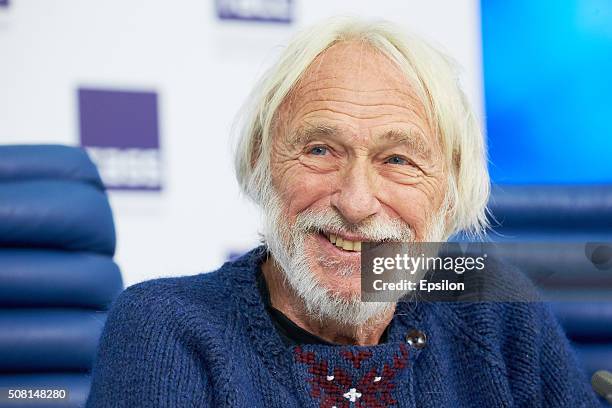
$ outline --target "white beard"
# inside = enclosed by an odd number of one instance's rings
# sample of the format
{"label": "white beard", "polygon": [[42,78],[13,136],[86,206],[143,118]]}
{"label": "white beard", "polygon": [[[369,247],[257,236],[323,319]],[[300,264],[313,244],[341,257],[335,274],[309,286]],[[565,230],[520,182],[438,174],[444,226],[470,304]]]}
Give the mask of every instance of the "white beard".
{"label": "white beard", "polygon": [[[347,225],[333,209],[323,213],[304,212],[299,214],[294,225],[288,225],[284,216],[281,202],[276,193],[271,193],[264,207],[264,238],[267,246],[290,288],[302,299],[309,317],[321,322],[332,321],[342,326],[357,327],[384,317],[396,306],[392,302],[361,302],[360,294],[355,294],[347,298],[326,288],[320,283],[311,269],[314,262],[334,268],[337,275],[347,277],[360,272],[350,265],[345,265],[334,259],[324,258],[319,254],[308,253],[305,244],[306,237],[314,230],[338,229],[348,231]],[[414,232],[407,224],[394,220],[370,222],[362,226],[349,229],[354,232],[358,232],[372,241],[384,240],[410,242],[414,242]],[[445,226],[443,213],[447,208],[441,208],[440,214],[432,218],[426,242],[440,242],[444,236]]]}

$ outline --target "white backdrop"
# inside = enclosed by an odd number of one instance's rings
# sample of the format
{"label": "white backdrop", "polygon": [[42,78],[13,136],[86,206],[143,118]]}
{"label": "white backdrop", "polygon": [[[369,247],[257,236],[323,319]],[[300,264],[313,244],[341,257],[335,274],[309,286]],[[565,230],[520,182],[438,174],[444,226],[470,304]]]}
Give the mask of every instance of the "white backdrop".
{"label": "white backdrop", "polygon": [[479,5],[478,0],[295,0],[294,22],[288,25],[252,22],[221,21],[216,18],[213,0],[176,1],[143,0],[11,0],[10,7],[0,9],[0,143],[50,143],[79,145],[77,87],[157,91],[159,96],[160,131],[164,178],[163,192],[136,192],[114,191],[110,193],[118,235],[117,261],[122,268],[126,285],[155,277],[190,274],[213,270],[222,263],[230,252],[246,250],[256,244],[259,219],[257,210],[240,196],[232,171],[229,133],[234,116],[260,73],[268,66],[295,30],[328,16],[343,14],[385,18],[399,23],[437,44],[456,59],[465,68],[464,85],[477,110],[482,111],[481,47]]}

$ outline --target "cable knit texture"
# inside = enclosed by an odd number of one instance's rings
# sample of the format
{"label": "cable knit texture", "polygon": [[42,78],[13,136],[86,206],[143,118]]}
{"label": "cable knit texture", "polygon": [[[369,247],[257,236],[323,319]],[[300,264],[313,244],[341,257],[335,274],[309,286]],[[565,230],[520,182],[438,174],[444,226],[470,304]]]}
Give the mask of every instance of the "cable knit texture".
{"label": "cable knit texture", "polygon": [[[563,332],[547,307],[541,303],[527,302],[399,303],[391,324],[387,342],[376,346],[307,345],[288,347],[283,344],[267,313],[256,284],[256,277],[266,250],[261,246],[233,262],[226,263],[218,271],[192,276],[151,280],[129,287],[116,301],[110,313],[101,339],[93,373],[93,381],[87,407],[335,407],[339,408],[402,407],[592,407],[599,405],[577,363]],[[406,334],[415,329],[426,333],[426,346],[418,349],[406,341]],[[505,281],[511,282],[521,278],[509,275]]]}

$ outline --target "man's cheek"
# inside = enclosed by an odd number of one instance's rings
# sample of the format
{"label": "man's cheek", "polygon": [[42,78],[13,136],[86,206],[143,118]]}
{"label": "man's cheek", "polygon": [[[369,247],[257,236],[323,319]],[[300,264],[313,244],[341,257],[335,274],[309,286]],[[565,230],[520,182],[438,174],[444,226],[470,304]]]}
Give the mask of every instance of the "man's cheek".
{"label": "man's cheek", "polygon": [[329,205],[329,197],[333,190],[331,181],[324,178],[317,179],[310,177],[296,177],[292,182],[286,183],[285,193],[284,197],[292,214],[296,214],[303,211],[317,207]]}
{"label": "man's cheek", "polygon": [[416,238],[421,238],[425,236],[427,232],[429,207],[424,203],[407,197],[405,200],[399,202],[393,209],[398,214],[402,221],[411,227],[416,235]]}

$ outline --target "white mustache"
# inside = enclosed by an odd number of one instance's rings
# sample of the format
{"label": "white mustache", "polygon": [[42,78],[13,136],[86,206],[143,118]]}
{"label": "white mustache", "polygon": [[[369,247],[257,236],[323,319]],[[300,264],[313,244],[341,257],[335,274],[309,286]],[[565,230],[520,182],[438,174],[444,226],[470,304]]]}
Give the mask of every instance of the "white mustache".
{"label": "white mustache", "polygon": [[329,210],[315,212],[310,210],[305,211],[297,215],[293,228],[295,231],[303,234],[316,232],[332,233],[338,235],[345,233],[356,234],[368,241],[388,241],[411,242],[414,240],[414,231],[408,224],[401,220],[394,219],[388,220],[377,218],[366,219],[361,224],[350,224],[336,211],[331,209]]}

